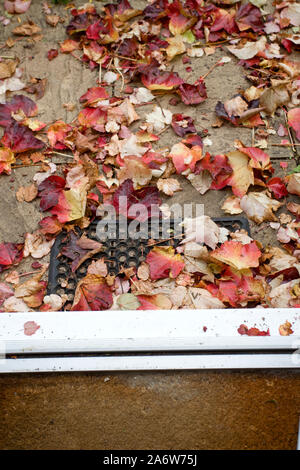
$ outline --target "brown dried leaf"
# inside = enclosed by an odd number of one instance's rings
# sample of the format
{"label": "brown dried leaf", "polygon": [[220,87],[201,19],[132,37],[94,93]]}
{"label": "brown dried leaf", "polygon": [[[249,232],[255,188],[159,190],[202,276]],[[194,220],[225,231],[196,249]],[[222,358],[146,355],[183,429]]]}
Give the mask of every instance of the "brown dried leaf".
{"label": "brown dried leaf", "polygon": [[38,193],[38,190],[34,183],[29,186],[25,186],[27,187],[21,186],[16,193],[16,197],[19,202],[29,202],[33,201],[36,197]]}
{"label": "brown dried leaf", "polygon": [[53,27],[56,27],[57,25],[60,21],[60,17],[58,15],[52,14],[48,14],[50,15],[46,15],[46,20],[47,24],[48,24]]}
{"label": "brown dried leaf", "polygon": [[34,78],[32,79],[31,80],[32,84],[27,87],[26,90],[27,92],[31,94],[35,94],[35,98],[38,100],[42,98],[44,96],[45,90],[47,83],[47,78],[40,79],[38,78]]}
{"label": "brown dried leaf", "polygon": [[28,23],[24,23],[21,25],[16,27],[13,31],[13,32],[15,35],[26,36],[32,36],[41,32],[42,30],[41,28],[32,21],[29,20]]}
{"label": "brown dried leaf", "polygon": [[18,64],[18,60],[8,60],[6,61],[0,62],[0,77],[1,81],[3,79],[10,78],[14,73]]}

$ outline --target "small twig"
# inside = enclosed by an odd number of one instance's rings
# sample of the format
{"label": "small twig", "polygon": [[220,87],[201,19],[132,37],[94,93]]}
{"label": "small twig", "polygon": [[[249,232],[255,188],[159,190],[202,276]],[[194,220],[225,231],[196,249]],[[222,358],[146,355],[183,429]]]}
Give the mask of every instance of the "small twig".
{"label": "small twig", "polygon": [[72,155],[70,155],[63,153],[55,151],[51,153],[53,154],[51,155],[55,154],[60,155],[65,157],[74,159],[74,156]]}
{"label": "small twig", "polygon": [[158,105],[159,106],[164,117],[166,117],[163,109],[160,103],[157,98],[156,96],[154,99],[155,101]]}
{"label": "small twig", "polygon": [[165,239],[158,240],[157,242],[150,243],[148,242],[147,246],[152,246],[162,243],[179,238],[182,238],[186,235],[184,234],[179,235],[181,236],[176,236],[176,238],[175,237],[175,236]]}
{"label": "small twig", "polygon": [[23,164],[15,165],[11,165],[11,168],[13,169],[24,168],[24,167],[39,166],[41,165],[46,162],[39,162],[39,163]]}
{"label": "small twig", "polygon": [[99,70],[98,79],[100,85],[102,82],[102,65],[100,61],[99,68]]}
{"label": "small twig", "polygon": [[255,144],[255,129],[253,126],[252,131],[251,142],[253,148]]}
{"label": "small twig", "polygon": [[160,135],[170,128],[170,124],[168,124],[165,128],[156,134],[158,137]]}
{"label": "small twig", "polygon": [[198,46],[202,47],[213,46],[225,43],[227,43],[229,42],[229,38],[228,40],[226,40],[215,42],[208,42],[203,44],[203,43],[199,42],[193,43],[191,46],[193,47],[195,46],[200,47]]}
{"label": "small twig", "polygon": [[114,67],[119,74],[121,75],[122,83],[121,87],[120,92],[122,92],[125,85],[125,79],[123,74],[120,68],[116,65],[116,61],[114,59]]}
{"label": "small twig", "polygon": [[290,127],[288,122],[287,115],[286,111],[282,108],[284,112],[285,120],[287,129],[290,142],[293,152],[296,153],[296,150],[294,146],[294,142],[290,131]]}
{"label": "small twig", "polygon": [[283,147],[288,146],[300,146],[300,144],[292,143],[294,144],[288,143],[284,143],[286,144],[271,144],[271,146]]}
{"label": "small twig", "polygon": [[9,56],[1,55],[0,58],[3,59],[15,59],[15,56]]}
{"label": "small twig", "polygon": [[204,80],[216,67],[222,63],[222,60],[220,60],[214,64],[207,72],[206,74],[201,77]]}
{"label": "small twig", "polygon": [[39,274],[39,271],[33,271],[31,272],[30,272],[18,274],[19,277],[23,277],[29,275],[35,274]]}
{"label": "small twig", "polygon": [[140,60],[124,56],[116,54],[114,54],[114,58],[115,57],[123,59],[128,60],[135,62],[140,62]]}

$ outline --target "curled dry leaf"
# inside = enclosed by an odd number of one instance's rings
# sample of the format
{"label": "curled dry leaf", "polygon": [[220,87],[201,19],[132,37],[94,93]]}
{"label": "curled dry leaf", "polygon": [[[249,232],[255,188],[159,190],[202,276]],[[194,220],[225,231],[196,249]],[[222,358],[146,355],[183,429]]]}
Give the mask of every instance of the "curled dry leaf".
{"label": "curled dry leaf", "polygon": [[40,27],[33,22],[32,21],[28,21],[28,22],[16,27],[13,31],[13,32],[15,35],[26,36],[32,36],[41,32],[42,30]]}
{"label": "curled dry leaf", "polygon": [[174,178],[168,178],[164,179],[159,179],[157,182],[157,186],[160,191],[169,196],[173,196],[175,192],[183,190],[182,189],[179,182],[179,181]]}
{"label": "curled dry leaf", "polygon": [[300,196],[300,173],[294,173],[292,174],[287,176],[286,179],[288,183],[287,186],[287,191],[291,194],[295,194],[299,196]]}
{"label": "curled dry leaf", "polygon": [[252,192],[247,195],[243,196],[240,202],[240,206],[241,208],[251,220],[255,221],[257,224],[261,224],[264,221],[276,221],[277,219],[273,212],[274,211],[276,212],[282,205],[282,203],[269,197],[263,192]]}
{"label": "curled dry leaf", "polygon": [[60,17],[57,15],[53,14],[50,14],[46,15],[46,20],[47,24],[48,24],[53,27],[56,27],[57,25],[60,21]]}
{"label": "curled dry leaf", "polygon": [[215,249],[218,243],[223,243],[227,238],[229,232],[226,228],[220,227],[208,216],[203,215],[192,219],[188,218],[184,219],[183,223],[184,227],[184,231],[185,237],[182,242],[184,244],[188,242],[194,241],[201,244],[203,243],[208,246],[212,249]]}
{"label": "curled dry leaf", "polygon": [[227,49],[234,55],[238,58],[243,60],[250,59],[254,57],[260,52],[264,51],[266,44],[266,38],[267,37],[263,36],[257,41],[247,41],[244,45],[240,46],[241,45],[233,46],[227,46]]}
{"label": "curled dry leaf", "polygon": [[51,295],[46,295],[43,300],[43,302],[46,306],[47,304],[47,310],[55,311],[59,311],[61,310],[64,303],[63,299],[57,294],[49,294]]}
{"label": "curled dry leaf", "polygon": [[260,99],[260,106],[262,106],[267,114],[273,115],[279,106],[285,105],[290,102],[290,97],[289,93],[287,89],[287,85],[288,81],[277,84],[267,89],[261,94]]}
{"label": "curled dry leaf", "polygon": [[149,279],[150,275],[150,271],[148,263],[142,262],[140,266],[138,268],[137,272],[137,276],[140,280],[145,281],[146,281]]}
{"label": "curled dry leaf", "polygon": [[287,320],[284,324],[280,325],[279,330],[280,335],[283,336],[288,336],[294,333],[291,327],[292,327],[292,324],[288,321]]}
{"label": "curled dry leaf", "polygon": [[1,62],[0,63],[0,79],[3,80],[9,78],[13,76],[16,70],[16,68],[18,64],[18,60],[9,60]]}
{"label": "curled dry leaf", "polygon": [[229,196],[224,202],[222,206],[222,210],[229,214],[234,215],[242,213],[243,211],[240,206],[240,199],[235,196]]}
{"label": "curled dry leaf", "polygon": [[50,253],[51,248],[55,240],[47,240],[45,236],[41,231],[37,230],[31,234],[26,232],[25,236],[24,253],[24,257],[28,257],[30,254],[34,258],[41,258]]}

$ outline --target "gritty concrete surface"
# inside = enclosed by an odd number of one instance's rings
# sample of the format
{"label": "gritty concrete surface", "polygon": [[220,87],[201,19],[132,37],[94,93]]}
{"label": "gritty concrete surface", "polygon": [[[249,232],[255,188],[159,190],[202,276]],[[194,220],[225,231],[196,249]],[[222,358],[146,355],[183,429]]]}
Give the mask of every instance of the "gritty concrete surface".
{"label": "gritty concrete surface", "polygon": [[300,401],[299,392],[300,378],[298,374],[282,372],[212,372],[131,373],[110,375],[92,374],[6,376],[0,379],[0,405],[2,417],[0,427],[0,449],[6,449],[145,449],[149,450],[162,449],[296,449]]}
{"label": "gritty concrete surface", "polygon": [[[117,374],[110,376],[99,374],[80,374],[5,376],[0,377],[0,449],[228,449],[296,449],[298,419],[300,412],[299,375],[292,372],[228,372],[200,372]],[[48,79],[45,96],[37,102],[41,121],[48,122],[61,118],[70,122],[79,111],[78,99],[88,88],[96,84],[97,72],[92,72],[73,57],[61,54],[49,63],[45,54],[65,38],[65,25],[59,24],[55,29],[45,23],[41,1],[34,0],[28,14],[19,16],[23,22],[28,16],[43,28],[43,38],[36,43],[23,39],[10,49],[2,49],[3,53],[13,53],[20,58],[24,82],[32,77]],[[245,79],[243,70],[232,56],[232,61],[213,71],[206,79],[208,99],[198,107],[179,106],[171,108],[173,112],[183,112],[193,117],[198,130],[207,129],[213,145],[205,149],[213,154],[233,150],[234,139],[238,139],[251,146],[251,130],[224,124],[219,130],[211,127],[215,119],[214,110],[216,103],[230,98],[241,88],[246,88],[249,84]],[[11,177],[1,175],[0,196],[0,241],[21,242],[25,232],[35,230],[42,215],[38,212],[38,201],[29,204],[16,202],[15,193],[20,186],[29,184],[38,167],[13,170]],[[183,190],[168,202],[184,202],[203,203],[206,215],[222,216],[221,204],[230,191],[210,191],[202,197],[185,179],[180,178]],[[228,54],[225,47],[212,55],[193,60],[192,72],[188,74],[180,58],[174,62],[174,69],[191,82],[207,72],[218,59]],[[270,227],[257,231],[253,226],[253,235],[265,243],[274,242],[274,235]],[[158,148],[169,146],[181,140],[170,131],[163,133]],[[16,16],[10,25],[0,30],[0,44],[10,36],[18,21]],[[267,151],[272,157],[285,158],[290,151],[270,145]],[[75,111],[69,112],[62,105],[69,102],[76,104]],[[68,11],[62,7],[54,7],[67,21]],[[169,96],[159,98],[161,105],[169,108]],[[269,143],[278,143],[281,138],[272,135]],[[26,269],[31,260],[20,265],[21,271]],[[140,114],[152,110],[148,105]],[[145,1],[137,1],[135,5],[144,5]],[[78,5],[84,2],[74,1]],[[102,5],[96,2],[97,8]],[[282,118],[276,117],[280,123]]]}

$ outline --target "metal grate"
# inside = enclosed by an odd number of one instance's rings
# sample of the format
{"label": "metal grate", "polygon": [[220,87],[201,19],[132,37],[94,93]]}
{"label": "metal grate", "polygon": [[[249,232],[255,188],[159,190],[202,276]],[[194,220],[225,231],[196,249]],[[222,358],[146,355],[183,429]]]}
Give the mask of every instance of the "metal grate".
{"label": "metal grate", "polygon": [[[60,255],[62,248],[68,244],[70,234],[63,232],[57,237],[51,251],[48,282],[48,294],[67,294],[69,302],[73,301],[77,283],[86,275],[88,267],[92,260],[104,258],[107,263],[109,273],[117,275],[122,268],[137,267],[145,260],[148,253],[154,247],[149,243],[149,239],[153,239],[156,247],[167,244],[176,248],[182,239],[182,228],[176,220],[158,222],[157,226],[157,230],[153,230],[153,225],[151,232],[147,230],[143,233],[143,238],[134,239],[126,237],[126,228],[127,224],[124,220],[116,223],[116,229],[114,224],[108,224],[106,233],[97,227],[98,221],[93,221],[86,230],[76,229],[78,235],[86,234],[87,237],[94,240],[101,241],[102,245],[102,250],[91,259],[86,260],[74,273],[71,269],[70,261],[66,256]],[[240,229],[244,229],[250,234],[249,224],[247,219],[239,217],[225,217],[212,219],[219,225],[226,228],[232,232]]]}

